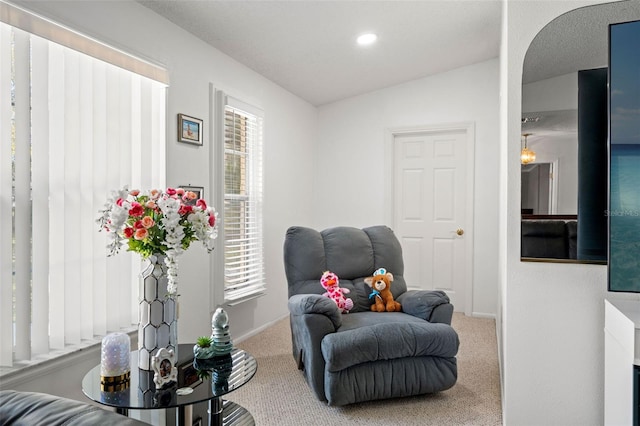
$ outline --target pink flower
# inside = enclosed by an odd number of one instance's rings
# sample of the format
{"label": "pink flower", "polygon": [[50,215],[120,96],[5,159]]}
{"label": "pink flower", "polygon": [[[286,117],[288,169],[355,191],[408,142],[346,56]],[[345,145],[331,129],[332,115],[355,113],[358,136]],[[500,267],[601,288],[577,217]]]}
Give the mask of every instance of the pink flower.
{"label": "pink flower", "polygon": [[116,205],[120,206],[121,207],[123,203],[123,199],[122,198],[118,198],[117,202],[116,200]]}
{"label": "pink flower", "polygon": [[160,191],[156,189],[152,189],[151,191],[150,189],[150,198],[153,200],[159,199]]}
{"label": "pink flower", "polygon": [[135,231],[134,238],[137,240],[144,240],[148,235],[148,230],[144,228],[140,228],[142,229],[138,229]]}
{"label": "pink flower", "polygon": [[183,197],[184,202],[185,201],[189,201],[194,200],[197,198],[197,194],[191,191],[186,191]]}
{"label": "pink flower", "polygon": [[213,227],[215,226],[216,219],[214,214],[210,214],[209,219],[209,224],[212,228]]}
{"label": "pink flower", "polygon": [[131,206],[133,207],[129,210],[129,215],[133,217],[138,217],[143,215],[144,213],[144,208],[139,203],[135,202],[133,202]]}
{"label": "pink flower", "polygon": [[196,201],[196,206],[202,209],[202,210],[206,210],[207,208],[207,206],[205,201],[206,200],[200,199]]}
{"label": "pink flower", "polygon": [[134,229],[130,227],[128,227],[124,229],[124,236],[127,238],[131,238],[134,234]]}
{"label": "pink flower", "polygon": [[183,188],[178,188],[176,189],[176,193],[179,197],[180,196],[184,195],[185,191]]}
{"label": "pink flower", "polygon": [[175,189],[171,188],[167,188],[166,193],[170,196],[176,195],[177,193],[177,191]]}
{"label": "pink flower", "polygon": [[130,191],[130,195],[131,195],[135,197],[139,195],[140,194],[140,190],[136,189]]}
{"label": "pink flower", "polygon": [[192,212],[193,211],[193,207],[188,205],[184,205],[184,204],[180,206],[178,213],[182,216],[183,216]]}
{"label": "pink flower", "polygon": [[145,203],[145,207],[154,210],[156,210],[157,206],[155,202],[156,201],[149,200]]}
{"label": "pink flower", "polygon": [[155,222],[152,217],[148,216],[145,216],[141,221],[142,226],[146,229],[148,229],[154,226],[155,224]]}

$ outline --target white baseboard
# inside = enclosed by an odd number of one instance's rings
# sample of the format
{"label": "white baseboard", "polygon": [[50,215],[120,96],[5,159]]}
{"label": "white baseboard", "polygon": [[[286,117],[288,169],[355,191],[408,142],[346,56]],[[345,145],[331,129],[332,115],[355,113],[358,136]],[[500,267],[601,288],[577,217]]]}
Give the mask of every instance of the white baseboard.
{"label": "white baseboard", "polygon": [[496,314],[491,313],[473,312],[472,312],[471,316],[477,318],[483,318],[496,320]]}
{"label": "white baseboard", "polygon": [[273,325],[277,322],[289,316],[289,314],[287,313],[281,317],[274,320],[270,322],[263,324],[263,325],[244,334],[239,337],[234,337],[234,342],[239,343],[261,332],[269,327]]}

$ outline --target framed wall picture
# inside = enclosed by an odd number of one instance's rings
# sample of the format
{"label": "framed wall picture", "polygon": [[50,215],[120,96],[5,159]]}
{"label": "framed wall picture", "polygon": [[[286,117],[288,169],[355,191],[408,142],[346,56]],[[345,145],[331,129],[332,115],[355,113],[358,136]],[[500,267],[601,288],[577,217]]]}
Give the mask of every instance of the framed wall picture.
{"label": "framed wall picture", "polygon": [[202,187],[192,186],[186,185],[188,186],[179,186],[179,188],[195,193],[196,197],[192,200],[185,201],[186,206],[187,205],[196,205],[197,200],[203,198],[204,194],[204,188]]}
{"label": "framed wall picture", "polygon": [[203,132],[203,121],[200,119],[192,117],[182,114],[178,114],[178,141],[180,142],[203,146],[203,142],[202,138]]}

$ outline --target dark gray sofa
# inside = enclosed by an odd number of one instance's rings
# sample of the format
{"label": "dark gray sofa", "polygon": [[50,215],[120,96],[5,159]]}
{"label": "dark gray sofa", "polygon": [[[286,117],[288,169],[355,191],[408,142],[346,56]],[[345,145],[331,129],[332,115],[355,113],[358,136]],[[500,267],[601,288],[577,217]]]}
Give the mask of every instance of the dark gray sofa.
{"label": "dark gray sofa", "polygon": [[92,425],[109,426],[113,425],[126,426],[146,425],[147,424],[101,408],[93,405],[73,400],[42,393],[30,392],[20,392],[12,390],[2,390],[0,394],[0,426],[33,426],[47,425],[54,426],[58,425],[73,426],[83,426]]}
{"label": "dark gray sofa", "polygon": [[[456,355],[459,345],[457,333],[451,326],[453,307],[445,293],[440,291],[408,291],[403,275],[404,269],[401,246],[391,229],[385,226],[376,226],[363,229],[348,227],[336,227],[319,232],[305,227],[292,227],[287,231],[284,247],[285,270],[288,282],[290,319],[292,333],[293,355],[317,398],[336,406],[365,401],[438,392],[452,387],[457,379]],[[370,312],[370,290],[363,280],[381,266],[395,276],[391,288],[394,298],[402,304],[403,312]],[[318,280],[326,269],[338,274],[341,288],[349,288],[355,306],[350,313],[341,314],[333,300],[321,295],[325,291]]]}

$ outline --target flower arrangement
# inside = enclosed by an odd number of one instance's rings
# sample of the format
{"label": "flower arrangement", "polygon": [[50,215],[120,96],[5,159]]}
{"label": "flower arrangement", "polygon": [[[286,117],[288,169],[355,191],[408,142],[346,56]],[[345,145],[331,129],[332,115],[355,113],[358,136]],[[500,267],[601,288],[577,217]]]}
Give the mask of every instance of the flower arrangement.
{"label": "flower arrangement", "polygon": [[193,241],[200,241],[209,253],[214,249],[214,240],[217,236],[217,212],[193,192],[178,188],[168,188],[164,191],[154,189],[143,195],[139,190],[129,190],[125,187],[112,192],[97,222],[101,230],[105,230],[111,239],[108,245],[109,256],[117,254],[126,242],[129,251],[137,252],[144,258],[157,254],[165,255],[165,262],[168,268],[168,291],[171,296],[177,293],[177,257],[187,249]]}

